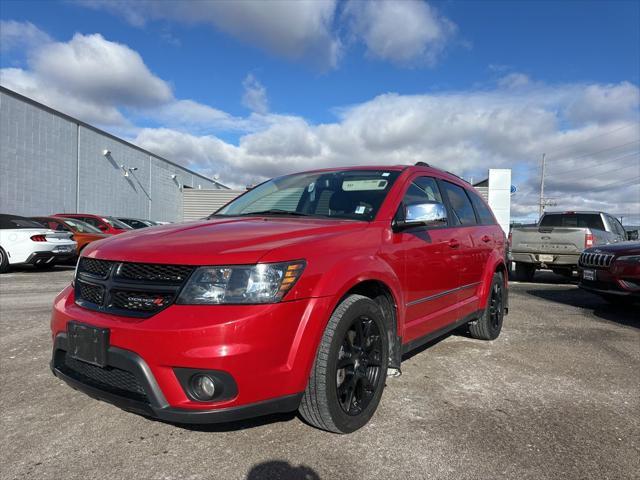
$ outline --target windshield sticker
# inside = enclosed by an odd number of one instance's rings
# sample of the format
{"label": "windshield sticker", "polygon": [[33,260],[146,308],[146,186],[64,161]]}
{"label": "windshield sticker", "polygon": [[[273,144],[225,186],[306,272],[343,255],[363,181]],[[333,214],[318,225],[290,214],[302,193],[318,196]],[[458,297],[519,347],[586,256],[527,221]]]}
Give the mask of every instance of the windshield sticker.
{"label": "windshield sticker", "polygon": [[364,214],[365,212],[365,206],[357,206],[355,210],[355,213],[358,214]]}
{"label": "windshield sticker", "polygon": [[382,172],[382,177],[386,177],[390,175],[390,173],[388,172],[384,172],[383,174]]}
{"label": "windshield sticker", "polygon": [[368,180],[347,180],[343,181],[342,186],[343,191],[361,191],[384,190],[389,182],[386,180],[370,179]]}

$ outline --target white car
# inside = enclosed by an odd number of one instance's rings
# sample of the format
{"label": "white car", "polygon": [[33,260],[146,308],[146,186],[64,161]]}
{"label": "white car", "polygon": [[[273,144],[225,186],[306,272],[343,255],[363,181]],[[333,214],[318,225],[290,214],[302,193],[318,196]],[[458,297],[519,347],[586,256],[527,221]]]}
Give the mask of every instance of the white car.
{"label": "white car", "polygon": [[12,215],[0,214],[0,273],[6,272],[10,266],[28,264],[40,269],[52,268],[55,264],[69,259],[75,256],[77,245],[70,232],[54,231],[26,218]]}

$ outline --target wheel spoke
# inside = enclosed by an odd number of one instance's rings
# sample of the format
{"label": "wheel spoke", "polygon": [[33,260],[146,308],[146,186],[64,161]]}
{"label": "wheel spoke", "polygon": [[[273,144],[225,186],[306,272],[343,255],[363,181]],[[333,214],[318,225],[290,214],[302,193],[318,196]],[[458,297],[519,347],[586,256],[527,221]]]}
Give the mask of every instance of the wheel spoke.
{"label": "wheel spoke", "polygon": [[337,369],[341,369],[346,367],[351,366],[354,364],[354,359],[349,354],[345,354],[345,356],[343,357],[338,359],[337,365]]}

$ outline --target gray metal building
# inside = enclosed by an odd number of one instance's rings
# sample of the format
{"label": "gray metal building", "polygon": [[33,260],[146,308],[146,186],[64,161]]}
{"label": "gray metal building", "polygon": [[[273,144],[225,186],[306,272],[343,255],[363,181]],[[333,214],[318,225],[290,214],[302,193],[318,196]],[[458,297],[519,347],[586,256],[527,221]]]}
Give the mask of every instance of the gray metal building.
{"label": "gray metal building", "polygon": [[163,221],[179,221],[183,219],[183,189],[227,189],[222,184],[176,164],[119,138],[0,86],[0,212],[28,216],[78,212],[127,217],[147,218]]}

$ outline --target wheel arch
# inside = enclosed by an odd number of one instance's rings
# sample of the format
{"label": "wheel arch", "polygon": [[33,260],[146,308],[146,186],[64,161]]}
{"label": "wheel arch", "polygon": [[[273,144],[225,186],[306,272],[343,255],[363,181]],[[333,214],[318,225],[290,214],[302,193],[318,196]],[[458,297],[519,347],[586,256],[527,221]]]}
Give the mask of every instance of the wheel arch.
{"label": "wheel arch", "polygon": [[382,313],[388,337],[389,353],[389,366],[393,368],[400,368],[401,356],[402,353],[401,338],[398,334],[398,302],[391,288],[384,282],[378,279],[370,279],[366,280],[362,280],[355,284],[342,295],[336,304],[337,307],[344,299],[350,295],[355,294],[361,295],[369,298],[378,304]]}

